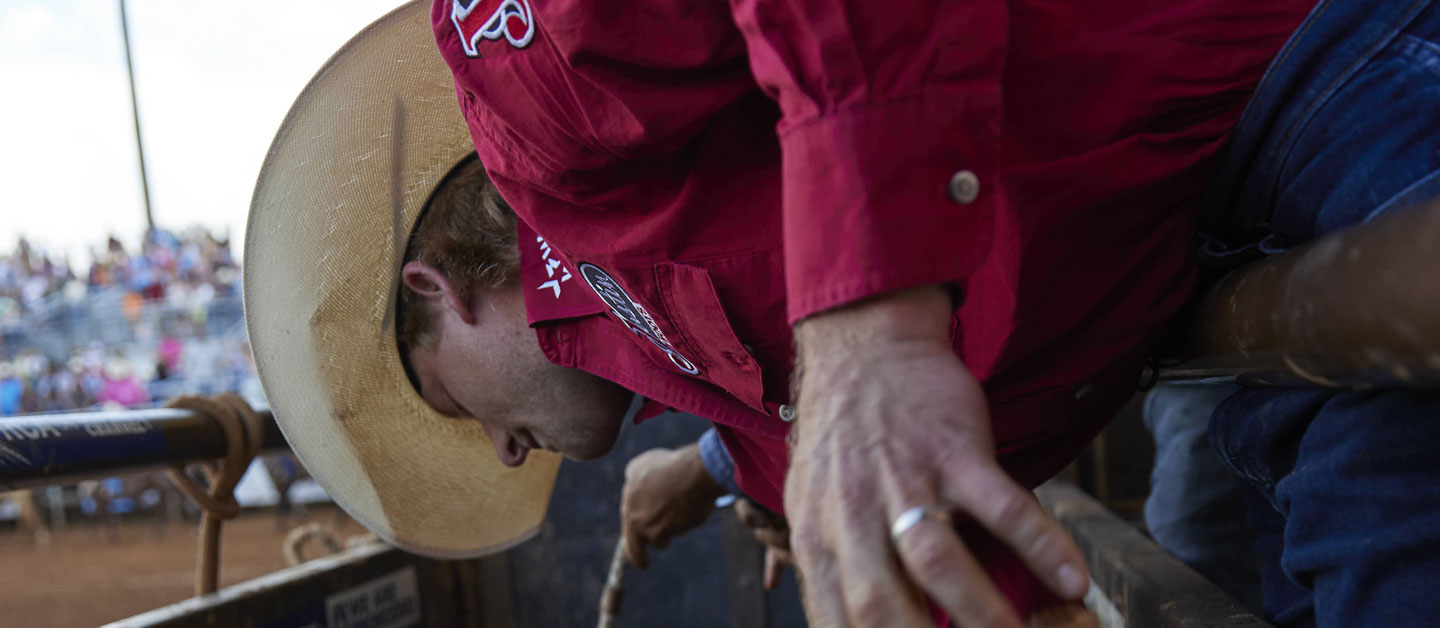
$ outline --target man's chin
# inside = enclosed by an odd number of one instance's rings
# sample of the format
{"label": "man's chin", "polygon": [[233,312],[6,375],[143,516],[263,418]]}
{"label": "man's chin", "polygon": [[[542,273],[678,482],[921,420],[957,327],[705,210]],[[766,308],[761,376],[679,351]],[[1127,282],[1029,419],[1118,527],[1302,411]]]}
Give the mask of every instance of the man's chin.
{"label": "man's chin", "polygon": [[603,457],[611,451],[618,440],[617,438],[612,438],[605,441],[597,443],[585,443],[583,446],[571,447],[561,451],[562,455],[571,460],[581,462],[592,461]]}

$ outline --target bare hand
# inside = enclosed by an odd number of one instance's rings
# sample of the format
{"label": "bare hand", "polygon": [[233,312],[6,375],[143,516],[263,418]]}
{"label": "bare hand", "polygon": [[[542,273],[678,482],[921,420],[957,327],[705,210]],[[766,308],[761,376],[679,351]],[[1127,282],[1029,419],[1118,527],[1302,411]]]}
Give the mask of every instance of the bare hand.
{"label": "bare hand", "polygon": [[794,565],[794,560],[790,548],[790,531],[784,517],[766,510],[756,505],[747,498],[741,497],[734,503],[735,514],[742,524],[749,528],[756,541],[765,546],[766,550],[763,585],[766,590],[773,590],[777,588],[785,567]]}
{"label": "bare hand", "polygon": [[1015,551],[1038,577],[1064,599],[1079,599],[1088,585],[1082,555],[1059,524],[1045,514],[1031,493],[1012,481],[997,464],[985,394],[948,342],[950,302],[942,290],[927,287],[821,314],[797,325],[801,374],[796,435],[784,497],[811,625],[824,626],[931,626],[922,595],[928,595],[960,626],[1022,627],[1022,622],[947,521],[926,518],[892,542],[891,523],[905,510],[924,505],[976,520]]}
{"label": "bare hand", "polygon": [[725,492],[709,475],[700,456],[698,445],[692,444],[679,449],[654,449],[641,453],[628,463],[625,472],[626,479],[622,494],[621,519],[627,561],[641,569],[648,568],[647,545],[663,550],[673,538],[702,524],[714,509],[714,500]]}

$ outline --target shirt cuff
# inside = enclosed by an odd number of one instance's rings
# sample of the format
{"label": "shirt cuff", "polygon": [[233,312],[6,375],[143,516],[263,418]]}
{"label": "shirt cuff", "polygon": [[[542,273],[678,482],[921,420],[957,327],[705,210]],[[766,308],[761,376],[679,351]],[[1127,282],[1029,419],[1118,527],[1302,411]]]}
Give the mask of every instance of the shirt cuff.
{"label": "shirt cuff", "polygon": [[919,97],[839,112],[781,129],[784,185],[783,200],[786,276],[790,322],[853,301],[911,287],[962,281],[975,271],[989,250],[1001,186],[998,176],[1000,152],[1000,98],[998,86],[992,89],[962,88],[934,89]]}
{"label": "shirt cuff", "polygon": [[706,470],[715,482],[729,493],[743,496],[744,492],[739,487],[735,479],[735,464],[720,438],[715,428],[711,427],[701,435],[698,441],[701,458]]}

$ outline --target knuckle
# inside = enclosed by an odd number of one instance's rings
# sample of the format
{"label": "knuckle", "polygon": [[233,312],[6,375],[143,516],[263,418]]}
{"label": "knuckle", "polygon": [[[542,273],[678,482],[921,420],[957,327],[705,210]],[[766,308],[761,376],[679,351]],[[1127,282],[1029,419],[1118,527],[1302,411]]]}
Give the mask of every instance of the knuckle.
{"label": "knuckle", "polygon": [[1000,530],[1020,530],[1026,523],[1035,505],[1028,496],[1017,491],[1006,491],[994,497],[992,504],[993,521]]}
{"label": "knuckle", "polygon": [[788,546],[788,536],[777,531],[767,530],[756,530],[753,536],[758,542],[771,547],[783,547]]}
{"label": "knuckle", "polygon": [[1062,528],[1052,526],[1046,521],[1038,521],[1031,524],[1020,538],[1024,548],[1029,548],[1022,553],[1037,556],[1063,556],[1068,554],[1068,538]]}
{"label": "knuckle", "polygon": [[865,626],[886,626],[889,619],[890,598],[874,587],[866,587],[857,593],[850,609],[852,616],[858,625]]}
{"label": "knuckle", "polygon": [[642,513],[632,512],[623,518],[626,525],[631,529],[643,534],[645,533],[647,529],[653,526],[652,518]]}

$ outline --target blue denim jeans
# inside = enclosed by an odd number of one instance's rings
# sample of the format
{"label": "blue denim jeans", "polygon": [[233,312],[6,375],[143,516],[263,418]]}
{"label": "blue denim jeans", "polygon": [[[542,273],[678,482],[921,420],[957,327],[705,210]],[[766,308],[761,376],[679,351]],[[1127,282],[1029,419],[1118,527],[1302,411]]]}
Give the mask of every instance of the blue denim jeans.
{"label": "blue denim jeans", "polygon": [[1440,55],[1440,20],[1434,0],[1322,0],[1272,63],[1241,119],[1203,199],[1201,211],[1201,261],[1208,266],[1227,268],[1325,235],[1392,210],[1404,208],[1440,194]]}
{"label": "blue denim jeans", "polygon": [[[1210,433],[1215,450],[1248,484],[1249,517],[1258,534],[1257,551],[1265,561],[1263,575],[1266,615],[1280,626],[1428,626],[1440,623],[1440,419],[1440,393],[1421,391],[1356,392],[1294,388],[1244,388],[1222,401],[1211,416]],[[1202,207],[1202,260],[1221,269],[1296,245],[1440,195],[1440,0],[1322,0],[1276,59],[1241,120]],[[1417,269],[1416,281],[1433,281],[1427,269]]]}
{"label": "blue denim jeans", "polygon": [[1156,452],[1144,514],[1147,529],[1159,545],[1257,613],[1261,608],[1260,562],[1252,552],[1256,535],[1246,523],[1246,506],[1238,489],[1238,478],[1213,450],[1208,438],[1208,425],[1213,408],[1237,389],[1230,385],[1160,385],[1149,391],[1143,407],[1143,420],[1155,440]]}

